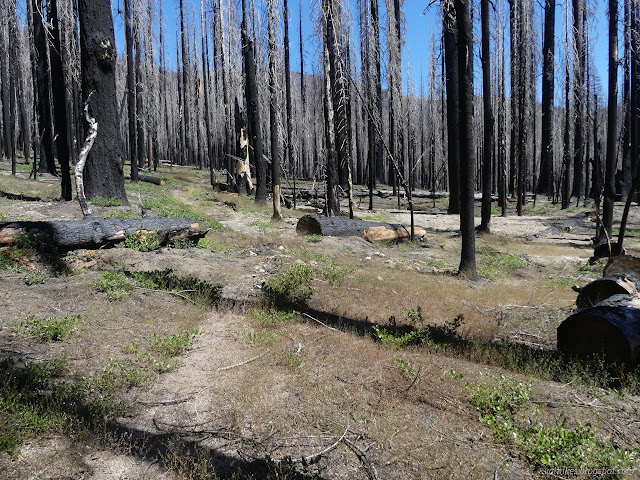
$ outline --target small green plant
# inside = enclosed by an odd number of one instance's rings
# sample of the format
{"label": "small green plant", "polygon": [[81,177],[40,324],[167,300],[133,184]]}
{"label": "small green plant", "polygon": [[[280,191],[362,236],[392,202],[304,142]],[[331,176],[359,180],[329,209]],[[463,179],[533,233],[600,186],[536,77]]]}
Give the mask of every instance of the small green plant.
{"label": "small green plant", "polygon": [[41,318],[29,317],[20,324],[27,334],[38,337],[41,342],[51,341],[60,341],[72,334],[75,327],[80,321],[81,315],[67,316],[59,319],[55,317]]}
{"label": "small green plant", "polygon": [[399,334],[392,332],[385,328],[377,325],[373,325],[372,328],[374,332],[374,336],[385,345],[392,345],[397,347],[401,347],[413,344],[418,344],[425,343],[428,339],[428,330],[426,329],[413,330],[403,334]]}
{"label": "small green plant", "polygon": [[356,266],[352,265],[348,265],[340,266],[336,265],[332,260],[328,264],[321,268],[321,274],[327,279],[330,286],[337,286],[341,285],[344,281],[345,275],[354,271]]}
{"label": "small green plant", "polygon": [[110,301],[119,300],[127,297],[136,286],[134,280],[126,276],[123,272],[111,271],[106,271],[100,275],[100,278],[91,285],[99,292],[105,293]]}
{"label": "small green plant", "polygon": [[310,243],[317,243],[322,241],[324,237],[320,234],[313,234],[305,236],[305,240]]}
{"label": "small green plant", "polygon": [[181,238],[178,238],[171,242],[171,246],[174,248],[179,249],[191,248],[190,247],[194,246],[194,242],[190,239],[185,237]]}
{"label": "small green plant", "polygon": [[106,219],[113,218],[127,218],[131,219],[136,218],[140,218],[140,214],[132,209],[126,209],[124,210],[121,209],[117,210],[111,210],[103,214],[102,217]]}
{"label": "small green plant", "polygon": [[488,247],[477,249],[480,256],[479,261],[480,267],[478,270],[479,275],[484,278],[490,279],[498,276],[514,274],[527,265],[526,261],[516,255],[499,252]]}
{"label": "small green plant", "polygon": [[46,274],[43,273],[39,271],[34,271],[36,272],[30,272],[25,278],[25,284],[29,286],[37,284],[42,284],[44,283],[46,278],[47,278]]}
{"label": "small green plant", "polygon": [[147,231],[141,230],[127,236],[124,243],[127,248],[133,249],[142,252],[152,251],[160,248],[162,241],[156,230]]}
{"label": "small green plant", "polygon": [[539,418],[537,409],[527,409],[531,393],[531,385],[508,379],[502,374],[494,386],[482,383],[467,385],[476,408],[480,413],[479,420],[485,423],[499,441],[516,445],[523,450],[527,459],[534,465],[538,467],[567,468],[594,468],[619,469],[631,467],[637,458],[637,452],[622,449],[609,442],[597,439],[589,424],[584,425],[580,423],[574,428],[568,428],[566,418],[562,415],[555,418],[555,425],[550,427],[543,425]]}
{"label": "small green plant", "polygon": [[236,250],[234,246],[227,245],[223,245],[219,243],[212,239],[201,238],[196,246],[199,248],[207,249],[215,253],[230,253]]}
{"label": "small green plant", "polygon": [[196,336],[202,333],[201,329],[196,329],[192,331],[184,329],[184,331],[174,334],[166,336],[159,336],[154,334],[151,344],[151,349],[162,356],[169,357],[174,357],[182,354],[192,345]]}
{"label": "small green plant", "polygon": [[435,270],[436,273],[442,273],[446,275],[455,275],[457,272],[457,268],[440,260],[435,259],[431,259],[426,262],[426,266],[431,267]]}
{"label": "small green plant", "polygon": [[309,262],[310,261],[321,262],[325,259],[322,255],[311,252],[305,249],[294,249],[290,251],[291,255],[303,261]]}
{"label": "small green plant", "polygon": [[289,323],[294,321],[297,312],[287,312],[272,308],[267,311],[259,309],[254,309],[253,312],[262,327],[272,327],[277,326],[284,323]]}
{"label": "small green plant", "polygon": [[107,198],[98,196],[91,199],[91,203],[98,206],[107,207],[122,206],[123,204],[122,200],[113,197]]}
{"label": "small green plant", "polygon": [[314,288],[309,285],[314,277],[314,272],[312,268],[306,265],[296,264],[292,264],[288,270],[275,277],[264,282],[262,288],[265,297],[269,303],[275,306],[284,306],[302,304],[306,302],[314,293]]}
{"label": "small green plant", "polygon": [[254,226],[258,228],[264,235],[266,235],[272,232],[274,227],[270,220],[256,220],[249,223],[250,226]]}
{"label": "small green plant", "polygon": [[398,365],[398,367],[403,376],[407,378],[412,380],[416,377],[420,375],[420,371],[415,368],[412,364],[405,360],[401,358],[396,358],[395,360]]}

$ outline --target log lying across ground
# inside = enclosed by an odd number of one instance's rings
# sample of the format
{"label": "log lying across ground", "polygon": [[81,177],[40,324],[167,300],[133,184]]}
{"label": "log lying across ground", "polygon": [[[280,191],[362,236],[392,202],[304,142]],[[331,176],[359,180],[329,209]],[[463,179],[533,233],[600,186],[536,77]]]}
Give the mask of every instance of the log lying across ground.
{"label": "log lying across ground", "polygon": [[144,175],[138,175],[139,182],[140,181],[151,183],[157,185],[165,185],[167,181],[163,178]]}
{"label": "log lying across ground", "polygon": [[562,352],[583,355],[603,353],[608,361],[620,360],[630,365],[636,365],[640,360],[640,258],[627,255],[620,255],[611,258],[603,270],[603,278],[595,280],[582,288],[576,301],[579,311],[565,320],[557,329],[558,350]]}
{"label": "log lying across ground", "polygon": [[[361,236],[370,241],[385,240],[396,240],[410,237],[410,227],[405,225],[384,223],[380,222],[351,219],[343,217],[327,217],[315,215],[305,215],[298,222],[296,229],[298,235],[348,236]],[[417,238],[426,235],[426,231],[422,228],[418,227],[414,227],[414,233]]]}
{"label": "log lying across ground", "polygon": [[562,352],[581,355],[598,354],[604,354],[607,361],[619,360],[628,365],[636,365],[640,359],[640,296],[615,295],[593,307],[581,311],[567,318],[557,329],[558,350]]}
{"label": "log lying across ground", "polygon": [[104,219],[88,216],[82,220],[70,221],[48,221],[0,223],[0,245],[11,245],[22,235],[32,235],[49,237],[53,245],[63,251],[85,248],[93,249],[111,246],[123,241],[130,235],[138,232],[155,231],[162,243],[165,244],[181,238],[188,238],[195,242],[206,235],[207,230],[202,230],[196,220],[183,218]]}
{"label": "log lying across ground", "polygon": [[610,258],[603,271],[603,278],[597,279],[583,287],[580,291],[576,303],[579,310],[591,307],[612,296],[620,294],[635,295],[640,291],[640,258],[629,255],[619,255]]}

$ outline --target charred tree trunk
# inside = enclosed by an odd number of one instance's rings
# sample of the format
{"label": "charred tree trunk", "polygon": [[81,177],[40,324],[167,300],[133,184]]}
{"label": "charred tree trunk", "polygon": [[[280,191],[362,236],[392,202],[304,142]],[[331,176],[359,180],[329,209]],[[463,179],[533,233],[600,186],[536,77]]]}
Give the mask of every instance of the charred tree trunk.
{"label": "charred tree trunk", "polygon": [[443,0],[443,14],[444,58],[446,73],[446,100],[448,152],[448,168],[450,199],[448,209],[448,214],[456,214],[461,213],[460,184],[460,155],[459,106],[459,71],[459,66],[457,44],[456,12],[452,2]]}
{"label": "charred tree trunk", "polygon": [[[381,62],[380,58],[381,54],[379,10],[378,0],[371,0],[371,18],[373,34],[373,87],[375,94],[375,118],[374,122],[382,129],[382,98],[381,75]],[[384,165],[384,155],[382,139],[375,135],[375,154],[374,152],[375,163],[373,189],[378,183],[382,184],[385,182]]]}
{"label": "charred tree trunk", "polygon": [[482,42],[482,63],[483,85],[484,129],[484,145],[482,165],[482,198],[481,223],[479,227],[479,231],[490,232],[491,206],[492,148],[494,141],[494,117],[492,104],[491,83],[490,33],[489,0],[481,0],[481,20]]}
{"label": "charred tree trunk", "polygon": [[539,193],[544,193],[549,197],[553,197],[553,143],[554,121],[554,96],[555,34],[555,0],[545,0],[545,19],[544,32],[542,86],[542,119],[541,160],[537,191]]}
{"label": "charred tree trunk", "polygon": [[573,0],[573,24],[574,46],[575,59],[574,64],[574,108],[575,112],[574,139],[573,166],[573,196],[577,196],[579,201],[582,196],[584,189],[585,140],[584,135],[585,77],[585,49],[584,36],[583,11],[585,7],[584,0]]}
{"label": "charred tree trunk", "polygon": [[473,141],[473,34],[472,23],[469,16],[470,0],[455,0],[455,11],[458,39],[458,63],[460,102],[460,116],[459,120],[460,142],[460,183],[461,187],[460,196],[460,228],[462,239],[462,249],[459,273],[473,280],[477,279],[475,249],[474,206],[474,199],[476,163]]}
{"label": "charred tree trunk", "polygon": [[92,111],[100,130],[87,160],[85,172],[85,183],[86,195],[89,199],[99,196],[107,198],[116,198],[128,204],[124,184],[123,161],[120,147],[116,99],[115,70],[116,54],[111,5],[109,0],[79,0],[79,9],[83,97],[87,98],[91,92],[95,92],[90,103]]}
{"label": "charred tree trunk", "polygon": [[58,4],[57,0],[51,0],[51,9],[49,12],[51,27],[51,41],[52,47],[50,56],[51,60],[51,74],[52,82],[54,115],[56,146],[56,150],[61,172],[61,188],[62,198],[68,201],[72,200],[72,192],[70,170],[70,153],[68,137],[66,89],[64,80],[62,51],[60,39],[60,30],[58,14]]}
{"label": "charred tree trunk", "polygon": [[127,88],[128,122],[128,129],[129,159],[131,166],[131,181],[138,181],[138,166],[136,150],[137,148],[136,123],[136,109],[135,74],[133,46],[132,15],[133,11],[131,7],[132,0],[124,0],[125,30],[125,35],[127,62]]}
{"label": "charred tree trunk", "polygon": [[[612,233],[613,217],[613,211],[615,195],[615,177],[617,165],[617,92],[618,44],[618,0],[609,0],[609,71],[608,104],[607,143],[604,190],[604,201],[602,221],[605,230],[610,238]],[[598,240],[604,240],[604,236]]]}
{"label": "charred tree trunk", "polygon": [[247,115],[249,130],[249,145],[252,150],[256,174],[256,188],[255,201],[259,203],[265,203],[267,194],[266,181],[266,163],[263,156],[263,143],[261,129],[260,112],[256,74],[253,41],[248,37],[247,27],[246,0],[242,0],[242,25],[241,30],[243,50],[243,56],[245,75],[245,96],[247,108]]}
{"label": "charred tree trunk", "polygon": [[276,41],[275,30],[276,12],[274,2],[276,0],[268,0],[268,32],[269,54],[269,78],[270,104],[271,162],[273,204],[273,219],[279,220],[282,219],[280,196],[280,170],[281,154],[279,133],[278,102],[278,78],[276,56]]}

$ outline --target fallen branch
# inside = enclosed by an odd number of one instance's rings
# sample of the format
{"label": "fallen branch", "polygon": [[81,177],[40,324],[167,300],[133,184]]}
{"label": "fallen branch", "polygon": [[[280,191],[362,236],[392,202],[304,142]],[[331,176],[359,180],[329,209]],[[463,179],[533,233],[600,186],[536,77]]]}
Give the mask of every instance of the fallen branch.
{"label": "fallen branch", "polygon": [[[340,438],[334,443],[321,451],[309,456],[304,456],[300,458],[296,458],[286,457],[282,459],[269,459],[274,463],[278,464],[284,461],[291,464],[297,464],[301,463],[306,464],[311,464],[317,462],[320,458],[336,448],[339,444],[343,442],[349,429],[349,424]],[[238,449],[238,453],[254,460],[262,461],[264,458],[254,456],[242,450]]]}
{"label": "fallen branch", "polygon": [[343,443],[344,441],[345,445],[351,449],[362,463],[365,469],[370,480],[378,480],[377,472],[374,465],[370,461],[366,455],[367,454],[363,451],[347,438],[344,438]]}
{"label": "fallen branch", "polygon": [[226,371],[236,367],[242,366],[259,359],[263,357],[269,353],[271,349],[268,349],[268,350],[259,355],[239,363],[223,367],[218,368],[217,371]]}
{"label": "fallen branch", "polygon": [[342,331],[332,327],[315,318],[308,314],[303,312],[302,315],[303,315],[316,322],[328,329],[331,330],[341,333],[345,333]]}

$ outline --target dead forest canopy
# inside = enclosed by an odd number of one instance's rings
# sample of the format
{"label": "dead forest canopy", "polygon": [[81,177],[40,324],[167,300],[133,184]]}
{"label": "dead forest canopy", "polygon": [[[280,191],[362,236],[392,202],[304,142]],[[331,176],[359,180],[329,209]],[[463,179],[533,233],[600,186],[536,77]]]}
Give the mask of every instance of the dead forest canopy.
{"label": "dead forest canopy", "polygon": [[[530,193],[545,195],[566,209],[572,201],[604,201],[603,222],[611,234],[613,201],[619,194],[624,201],[631,192],[638,152],[638,95],[640,91],[638,0],[609,1],[606,8],[597,1],[536,2],[520,0],[424,2],[425,12],[439,28],[421,44],[431,63],[418,77],[407,69],[405,1],[379,0],[297,2],[293,11],[287,0],[204,0],[198,1],[128,0],[91,2],[71,0],[0,0],[1,152],[12,159],[12,171],[19,162],[33,164],[34,174],[45,172],[62,176],[62,197],[71,200],[70,166],[76,162],[85,136],[83,106],[96,77],[114,75],[93,99],[109,98],[111,113],[99,119],[101,141],[110,145],[91,154],[87,165],[87,196],[122,197],[125,189],[92,185],[93,172],[112,168],[117,183],[124,173],[136,180],[141,169],[152,169],[163,163],[211,169],[211,183],[224,182],[241,191],[255,189],[256,200],[265,201],[271,185],[290,184],[296,180],[326,182],[326,213],[340,215],[340,197],[349,197],[353,183],[374,190],[386,186],[407,199],[415,189],[450,192],[449,213],[468,213],[474,192],[483,193],[482,227],[488,228],[493,194],[504,215],[508,199],[516,204],[519,215]],[[92,47],[87,33],[98,25],[106,37],[125,40],[122,45],[105,43],[96,76],[84,62]],[[594,53],[596,15],[608,11],[609,58]],[[609,62],[608,93],[603,90],[595,62]],[[103,165],[90,159],[111,152]],[[104,111],[104,105],[91,105],[91,109]],[[297,60],[293,66],[290,57],[294,49]]]}

